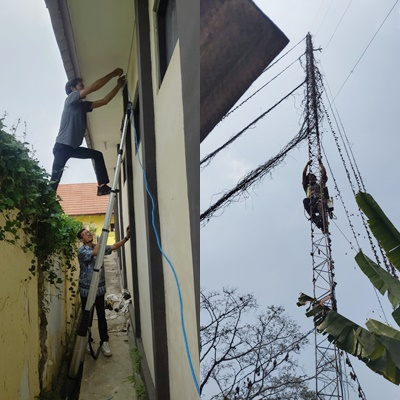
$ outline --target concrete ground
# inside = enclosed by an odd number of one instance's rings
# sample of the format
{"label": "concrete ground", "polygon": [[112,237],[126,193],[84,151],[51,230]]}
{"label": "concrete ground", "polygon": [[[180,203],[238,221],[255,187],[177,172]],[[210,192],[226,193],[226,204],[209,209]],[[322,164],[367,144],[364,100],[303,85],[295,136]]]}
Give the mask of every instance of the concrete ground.
{"label": "concrete ground", "polygon": [[[110,339],[109,343],[112,353],[112,357],[106,357],[100,352],[97,360],[94,360],[91,355],[85,353],[80,391],[79,400],[137,400],[136,393],[132,382],[133,368],[130,352],[134,344],[131,338],[131,333],[129,338],[127,332],[129,317],[127,310],[126,313],[106,310],[108,329]],[[105,257],[104,262],[107,292],[106,297],[111,294],[118,295],[122,293],[120,274],[117,263],[117,253]],[[95,313],[92,326],[92,335],[94,342],[93,350],[96,352],[100,343],[98,332],[96,315]]]}

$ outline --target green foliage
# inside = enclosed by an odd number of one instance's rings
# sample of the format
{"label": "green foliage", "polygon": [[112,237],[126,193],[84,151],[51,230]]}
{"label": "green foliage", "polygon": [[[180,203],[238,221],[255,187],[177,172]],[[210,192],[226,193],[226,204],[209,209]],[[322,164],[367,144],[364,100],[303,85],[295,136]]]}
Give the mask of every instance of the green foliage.
{"label": "green foliage", "polygon": [[140,361],[141,357],[139,351],[137,347],[135,347],[131,349],[130,354],[132,362],[133,368],[133,375],[132,375],[126,378],[130,381],[130,382],[134,384],[137,398],[140,399],[144,399],[146,396],[146,391],[145,386],[142,379],[140,375]]}
{"label": "green foliage", "polygon": [[298,301],[299,306],[310,303],[311,309],[306,313],[307,317],[313,317],[314,323],[320,333],[327,335],[327,339],[341,349],[363,361],[371,370],[383,376],[388,380],[397,385],[400,383],[400,332],[392,328],[373,319],[369,319],[366,324],[368,330],[362,327],[326,306],[320,303],[315,302],[313,298],[305,294],[301,294]]}
{"label": "green foliage", "polygon": [[[301,294],[297,304],[301,306],[309,303],[310,307],[306,315],[314,318],[314,323],[320,333],[327,335],[328,340],[334,343],[339,348],[359,358],[371,369],[397,385],[400,385],[400,331],[378,321],[370,319],[366,322],[367,330],[307,295]],[[392,223],[371,195],[360,191],[355,198],[360,208],[368,218],[369,227],[383,249],[392,266],[400,271],[400,233]],[[357,264],[373,285],[382,295],[386,294],[394,309],[392,316],[400,327],[400,284],[399,280],[369,258],[360,250],[355,258]]]}
{"label": "green foliage", "polygon": [[[49,176],[45,170],[39,166],[38,161],[32,157],[27,147],[28,143],[19,141],[16,136],[16,128],[12,128],[11,133],[5,132],[4,118],[0,118],[0,185],[2,194],[0,198],[0,215],[4,216],[4,220],[0,225],[0,240],[19,246],[24,252],[31,251],[35,256],[29,269],[32,275],[36,275],[39,269],[43,272],[46,280],[57,287],[62,281],[60,269],[54,262],[54,255],[62,256],[65,261],[67,278],[71,280],[75,268],[71,262],[76,256],[76,233],[80,228],[82,224],[64,214],[56,194],[49,184]],[[21,232],[25,234],[20,238]]]}
{"label": "green foliage", "polygon": [[134,372],[135,373],[139,374],[140,372],[140,363],[141,357],[139,351],[137,347],[135,347],[131,349],[130,354],[133,366]]}
{"label": "green foliage", "polygon": [[35,399],[42,400],[63,400],[63,397],[58,393],[50,389],[46,389],[41,392],[39,396],[35,396]]}
{"label": "green foliage", "polygon": [[386,253],[386,255],[395,268],[400,271],[400,234],[399,232],[370,194],[362,192],[359,192],[356,196],[356,201],[361,209],[368,218],[368,224],[373,234]]}

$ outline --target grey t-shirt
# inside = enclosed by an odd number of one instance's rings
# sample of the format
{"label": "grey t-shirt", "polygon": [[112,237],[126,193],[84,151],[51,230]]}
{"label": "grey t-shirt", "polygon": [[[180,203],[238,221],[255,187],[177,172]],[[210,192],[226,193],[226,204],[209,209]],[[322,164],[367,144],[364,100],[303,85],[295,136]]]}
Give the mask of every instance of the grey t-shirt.
{"label": "grey t-shirt", "polygon": [[92,111],[92,102],[80,98],[80,91],[74,91],[69,94],[65,102],[60,125],[60,129],[55,142],[70,146],[77,149],[82,143],[86,129],[87,123],[87,118],[86,113]]}

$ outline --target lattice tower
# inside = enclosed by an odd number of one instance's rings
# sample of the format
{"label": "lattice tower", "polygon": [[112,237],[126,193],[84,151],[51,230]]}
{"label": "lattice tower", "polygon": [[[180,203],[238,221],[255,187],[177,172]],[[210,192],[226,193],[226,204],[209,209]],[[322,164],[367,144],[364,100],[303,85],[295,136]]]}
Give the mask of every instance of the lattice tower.
{"label": "lattice tower", "polygon": [[[329,228],[329,220],[325,204],[324,203],[323,222],[326,234],[324,233],[311,222],[311,243],[312,247],[311,254],[312,260],[314,297],[316,301],[323,304],[336,311],[337,307],[335,295],[335,276]],[[320,127],[323,114],[320,103],[322,91],[321,76],[315,65],[314,52],[310,33],[307,37],[306,65],[307,85],[305,108],[306,125],[308,133],[308,149],[311,162],[309,169],[321,183],[321,171],[319,167],[318,159],[321,155],[321,136]],[[315,332],[315,356],[316,392],[318,400],[335,399],[344,399],[343,394],[344,390],[343,384],[342,362],[339,349],[322,335]]]}

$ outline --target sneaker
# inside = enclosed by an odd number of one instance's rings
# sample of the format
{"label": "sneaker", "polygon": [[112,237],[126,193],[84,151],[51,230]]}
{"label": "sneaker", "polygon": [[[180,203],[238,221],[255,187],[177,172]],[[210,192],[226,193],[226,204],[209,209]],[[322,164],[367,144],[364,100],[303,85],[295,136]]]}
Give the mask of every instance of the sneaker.
{"label": "sneaker", "polygon": [[111,189],[108,185],[104,185],[100,187],[98,187],[97,192],[97,196],[107,195],[110,194],[111,190]]}
{"label": "sneaker", "polygon": [[112,353],[110,349],[109,344],[106,340],[101,346],[101,350],[104,356],[108,357],[112,356]]}
{"label": "sneaker", "polygon": [[90,345],[91,344],[87,343],[86,348],[86,352],[87,354],[91,354]]}

